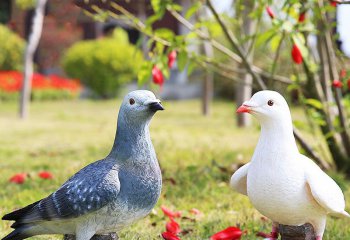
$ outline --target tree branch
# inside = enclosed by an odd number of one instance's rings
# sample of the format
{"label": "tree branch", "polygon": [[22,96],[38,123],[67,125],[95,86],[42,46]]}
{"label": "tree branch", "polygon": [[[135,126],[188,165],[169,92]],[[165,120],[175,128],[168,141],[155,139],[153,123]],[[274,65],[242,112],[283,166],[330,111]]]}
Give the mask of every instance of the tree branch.
{"label": "tree branch", "polygon": [[242,59],[242,64],[246,67],[247,71],[251,74],[252,78],[258,83],[261,89],[266,89],[266,85],[265,84],[260,77],[260,76],[255,73],[252,69],[249,63],[244,54],[244,52],[239,45],[237,40],[232,33],[226,26],[223,21],[221,17],[215,9],[212,4],[210,0],[207,0],[207,5],[213,14],[215,18],[221,27],[225,35],[229,41],[230,43],[237,52],[239,57]]}

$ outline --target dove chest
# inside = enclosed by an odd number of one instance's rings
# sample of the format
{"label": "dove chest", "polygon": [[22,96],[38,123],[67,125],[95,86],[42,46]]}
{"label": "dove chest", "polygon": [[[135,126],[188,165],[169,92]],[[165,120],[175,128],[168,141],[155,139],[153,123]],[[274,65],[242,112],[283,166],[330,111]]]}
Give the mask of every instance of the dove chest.
{"label": "dove chest", "polygon": [[255,208],[264,215],[277,222],[287,222],[291,224],[295,224],[300,222],[305,214],[302,210],[310,208],[309,203],[305,188],[304,172],[296,164],[285,164],[280,161],[270,161],[261,159],[261,161],[252,162],[249,168],[247,178],[247,188],[248,196]]}

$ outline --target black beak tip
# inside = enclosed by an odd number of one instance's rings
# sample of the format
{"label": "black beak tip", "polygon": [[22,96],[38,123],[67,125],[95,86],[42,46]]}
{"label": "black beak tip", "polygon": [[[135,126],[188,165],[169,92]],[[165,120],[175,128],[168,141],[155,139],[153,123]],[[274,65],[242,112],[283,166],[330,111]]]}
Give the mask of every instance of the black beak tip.
{"label": "black beak tip", "polygon": [[164,110],[164,108],[161,104],[160,102],[153,102],[155,103],[151,103],[149,106],[150,109],[155,112],[160,110]]}

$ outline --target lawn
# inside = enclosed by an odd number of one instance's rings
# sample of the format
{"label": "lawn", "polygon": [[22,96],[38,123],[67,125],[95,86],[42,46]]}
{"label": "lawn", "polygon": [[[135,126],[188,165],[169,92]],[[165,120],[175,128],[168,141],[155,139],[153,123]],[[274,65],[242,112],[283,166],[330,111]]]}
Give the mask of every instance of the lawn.
{"label": "lawn", "polygon": [[[235,128],[234,111],[234,104],[226,102],[214,102],[212,117],[203,117],[200,113],[200,103],[196,101],[184,101],[182,102],[164,102],[166,111],[158,112],[151,123],[151,135],[163,173],[164,182],[161,197],[152,214],[120,233],[121,239],[160,239],[160,233],[164,231],[165,221],[159,206],[164,205],[174,210],[181,210],[184,218],[178,220],[182,229],[188,232],[181,239],[207,239],[214,233],[232,225],[238,225],[248,233],[241,239],[256,239],[255,234],[259,231],[270,232],[270,222],[261,219],[261,215],[254,209],[247,198],[230,189],[228,183],[236,164],[249,161],[259,135],[259,129],[255,120],[253,127],[242,129]],[[115,134],[117,114],[120,103],[118,100],[102,101],[87,101],[33,103],[31,107],[31,117],[25,121],[17,120],[17,107],[15,103],[0,103],[0,216],[8,212],[44,197],[57,188],[73,174],[84,166],[106,156],[111,148]],[[324,239],[350,239],[350,221],[329,218]],[[17,172],[28,172],[31,176],[23,185],[9,184],[8,179]],[[54,173],[54,178],[50,180],[40,179],[36,174],[43,169]],[[0,221],[0,237],[4,237],[10,230],[10,222]],[[30,239],[60,239],[60,236],[41,236]],[[197,208],[204,214],[195,216],[189,212],[193,208]],[[348,211],[350,208],[350,190],[346,194]],[[296,110],[296,115],[300,117],[302,111]]]}

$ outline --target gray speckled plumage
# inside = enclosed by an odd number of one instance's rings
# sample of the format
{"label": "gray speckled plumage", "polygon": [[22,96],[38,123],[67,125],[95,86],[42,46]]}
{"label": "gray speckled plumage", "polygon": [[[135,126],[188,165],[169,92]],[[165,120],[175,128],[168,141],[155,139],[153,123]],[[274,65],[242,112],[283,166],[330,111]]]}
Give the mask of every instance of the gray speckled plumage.
{"label": "gray speckled plumage", "polygon": [[148,215],[156,203],[160,195],[162,182],[160,169],[150,137],[149,128],[150,121],[156,111],[164,109],[151,91],[139,90],[128,94],[124,99],[119,112],[117,130],[113,147],[110,153],[106,158],[93,163],[83,168],[66,182],[55,192],[43,199],[26,207],[5,215],[2,220],[16,220],[12,226],[15,230],[3,239],[24,239],[33,235],[48,234],[75,234],[77,240],[84,240],[89,239],[95,234],[101,234],[119,230],[135,221]]}

